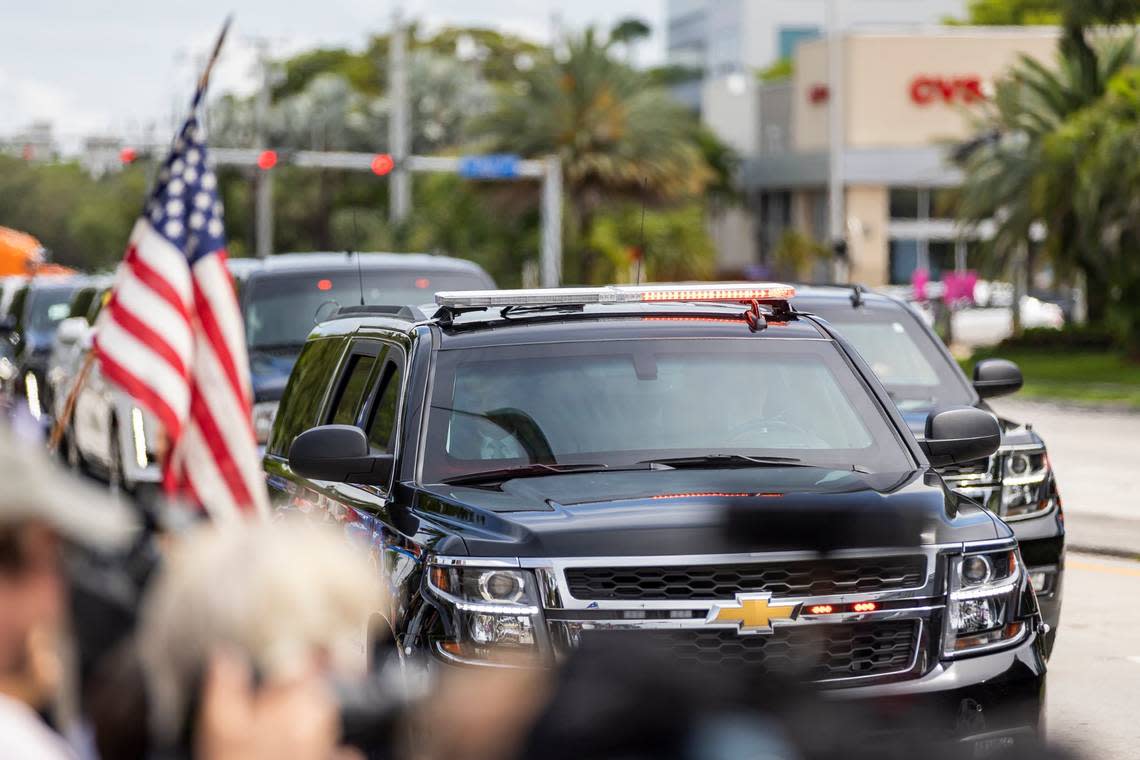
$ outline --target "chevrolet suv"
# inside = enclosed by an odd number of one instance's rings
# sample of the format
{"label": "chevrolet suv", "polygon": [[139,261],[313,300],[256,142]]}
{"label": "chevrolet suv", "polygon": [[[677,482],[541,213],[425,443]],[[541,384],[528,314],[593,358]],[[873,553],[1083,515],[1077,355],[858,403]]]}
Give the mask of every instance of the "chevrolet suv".
{"label": "chevrolet suv", "polygon": [[825,321],[792,310],[788,286],[718,287],[694,285],[438,293],[435,307],[361,307],[343,309],[311,333],[284,391],[263,464],[275,508],[341,524],[352,539],[368,546],[390,594],[371,626],[403,654],[424,653],[440,667],[552,666],[591,636],[637,636],[668,649],[678,661],[741,673],[794,673],[847,697],[883,700],[906,722],[907,710],[937,709],[947,738],[1013,737],[1037,731],[1045,684],[1044,625],[1012,530],[987,509],[947,488],[936,468],[991,456],[1002,436],[995,417],[971,406],[939,408],[928,416],[920,443],[870,367]]}
{"label": "chevrolet suv", "polygon": [[[926,418],[937,406],[970,405],[994,414],[986,400],[1018,391],[1023,379],[1015,363],[999,359],[985,359],[975,366],[971,383],[942,342],[919,315],[903,301],[855,287],[797,287],[796,307],[824,318],[854,346],[875,371],[915,435],[921,437]],[[975,462],[955,465],[941,471],[947,485],[981,503],[1009,523],[1015,533],[1046,623],[1050,626],[1046,649],[1051,651],[1059,624],[1065,555],[1065,530],[1061,499],[1043,439],[1028,425],[999,416],[1002,432],[1001,446],[993,456]]]}

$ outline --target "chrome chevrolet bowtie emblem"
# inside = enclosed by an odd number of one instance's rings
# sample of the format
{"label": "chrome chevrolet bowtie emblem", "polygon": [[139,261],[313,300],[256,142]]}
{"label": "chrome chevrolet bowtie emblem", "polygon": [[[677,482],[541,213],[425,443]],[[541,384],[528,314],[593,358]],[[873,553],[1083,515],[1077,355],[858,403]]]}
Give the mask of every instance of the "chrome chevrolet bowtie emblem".
{"label": "chrome chevrolet bowtie emblem", "polygon": [[772,633],[772,622],[794,620],[801,605],[770,605],[771,595],[766,593],[754,594],[736,594],[735,602],[716,604],[712,607],[706,620],[706,624],[723,623],[737,623],[737,630],[741,633]]}

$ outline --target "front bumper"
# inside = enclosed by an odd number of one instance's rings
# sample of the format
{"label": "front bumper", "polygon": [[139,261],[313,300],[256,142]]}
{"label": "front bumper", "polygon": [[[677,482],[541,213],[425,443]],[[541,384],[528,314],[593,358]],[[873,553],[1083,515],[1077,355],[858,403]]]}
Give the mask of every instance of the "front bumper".
{"label": "front bumper", "polygon": [[1039,742],[1044,728],[1043,716],[1046,682],[1045,643],[1035,632],[1016,648],[984,655],[939,663],[921,678],[888,684],[852,687],[826,692],[831,698],[864,701],[877,717],[895,723],[901,732],[918,731],[931,738],[964,743],[973,747],[968,756],[977,757],[1024,743],[1029,746]]}

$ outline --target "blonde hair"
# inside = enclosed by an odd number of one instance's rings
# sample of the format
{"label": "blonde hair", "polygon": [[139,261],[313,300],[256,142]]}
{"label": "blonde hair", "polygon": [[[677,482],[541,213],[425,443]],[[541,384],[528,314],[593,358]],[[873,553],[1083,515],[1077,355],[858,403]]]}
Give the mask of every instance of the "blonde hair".
{"label": "blonde hair", "polygon": [[188,710],[212,654],[224,649],[246,658],[264,680],[286,677],[309,665],[315,652],[330,657],[337,670],[363,664],[364,640],[369,618],[383,608],[378,573],[361,548],[333,529],[289,520],[202,528],[176,543],[144,600],[138,637],[138,645],[156,739],[174,741],[183,732]]}

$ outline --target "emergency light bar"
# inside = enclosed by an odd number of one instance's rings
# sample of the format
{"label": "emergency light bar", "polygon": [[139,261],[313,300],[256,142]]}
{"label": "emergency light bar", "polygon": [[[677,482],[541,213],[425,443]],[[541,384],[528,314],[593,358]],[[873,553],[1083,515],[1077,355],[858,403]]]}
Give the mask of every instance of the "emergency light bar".
{"label": "emergency light bar", "polygon": [[786,301],[796,296],[794,286],[774,283],[746,283],[737,285],[706,284],[633,286],[610,286],[591,288],[564,288],[438,292],[434,298],[438,306],[455,309],[518,306],[542,306],[671,302],[723,302],[740,303]]}

